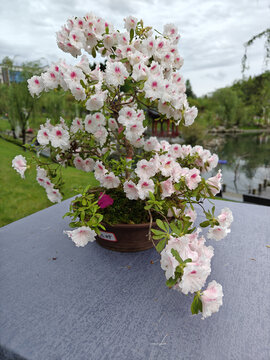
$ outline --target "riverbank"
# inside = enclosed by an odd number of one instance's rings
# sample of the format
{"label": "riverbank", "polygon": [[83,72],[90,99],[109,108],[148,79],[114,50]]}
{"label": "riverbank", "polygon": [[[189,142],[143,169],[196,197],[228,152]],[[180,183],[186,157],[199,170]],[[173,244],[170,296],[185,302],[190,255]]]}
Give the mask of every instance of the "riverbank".
{"label": "riverbank", "polygon": [[247,133],[246,134],[267,133],[270,133],[270,127],[264,128],[245,129],[243,129],[235,127],[231,128],[219,127],[220,128],[215,128],[208,130],[207,129],[207,133],[212,134],[235,134],[235,133],[239,134],[243,133],[243,134]]}

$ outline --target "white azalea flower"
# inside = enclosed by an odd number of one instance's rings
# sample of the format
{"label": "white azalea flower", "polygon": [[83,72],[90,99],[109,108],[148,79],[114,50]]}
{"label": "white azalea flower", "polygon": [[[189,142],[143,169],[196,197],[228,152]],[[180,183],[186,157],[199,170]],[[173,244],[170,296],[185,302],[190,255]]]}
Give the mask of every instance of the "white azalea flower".
{"label": "white azalea flower", "polygon": [[131,200],[137,200],[139,197],[138,190],[136,185],[133,181],[129,180],[130,181],[125,181],[124,186],[125,187],[123,187],[126,194],[126,197]]}
{"label": "white azalea flower", "polygon": [[50,201],[54,203],[60,203],[62,199],[62,196],[59,190],[57,189],[55,189],[51,187],[47,187],[46,190],[47,196]]}
{"label": "white azalea flower", "polygon": [[40,145],[48,145],[50,140],[50,131],[46,126],[42,125],[41,125],[37,135],[37,140]]}
{"label": "white azalea flower", "polygon": [[111,173],[106,174],[99,179],[100,182],[102,186],[108,189],[115,188],[117,188],[120,184],[121,183],[119,178],[116,176],[115,176],[113,172],[109,172]]}
{"label": "white azalea flower", "polygon": [[125,66],[120,62],[107,62],[106,67],[105,75],[106,79],[106,82],[110,85],[116,86],[121,85],[123,85],[125,80],[128,76],[129,75],[127,71]]}
{"label": "white azalea flower", "polygon": [[82,227],[76,229],[72,231],[64,231],[64,233],[68,235],[70,237],[77,247],[83,247],[87,245],[89,241],[90,242],[96,241],[95,240],[96,235],[95,231],[86,226],[82,226]]}
{"label": "white azalea flower", "polygon": [[28,89],[32,97],[35,95],[39,96],[38,95],[44,90],[44,84],[43,80],[41,76],[33,76],[33,77],[27,80],[28,85]]}
{"label": "white azalea flower", "polygon": [[125,25],[124,26],[128,32],[129,31],[132,29],[135,29],[138,21],[138,19],[132,16],[127,16],[129,17],[124,18]]}
{"label": "white azalea flower", "polygon": [[222,304],[223,293],[222,286],[219,284],[214,280],[208,284],[208,285],[207,289],[203,291],[202,296],[201,294],[202,307],[202,311],[203,319],[212,315],[212,313],[218,312],[219,308]]}
{"label": "white azalea flower", "polygon": [[213,240],[219,241],[227,236],[228,232],[229,234],[231,230],[226,227],[219,226],[215,226],[210,228],[207,235],[208,239],[215,239]]}
{"label": "white azalea flower", "polygon": [[67,130],[64,130],[62,126],[55,126],[52,130],[50,134],[50,138],[51,144],[52,146],[57,148],[58,147],[64,150],[68,149],[70,145],[69,142],[69,134]]}
{"label": "white azalea flower", "polygon": [[192,169],[190,169],[185,176],[186,183],[188,188],[191,190],[192,190],[196,189],[198,185],[201,180],[200,171],[198,169],[194,168]]}
{"label": "white azalea flower", "polygon": [[141,178],[148,179],[156,174],[157,169],[154,163],[150,161],[143,159],[144,160],[140,160],[137,164],[137,168],[136,166],[135,173]]}
{"label": "white azalea flower", "polygon": [[12,167],[20,174],[22,178],[25,178],[25,176],[24,174],[27,168],[27,163],[25,157],[24,157],[21,155],[17,155],[12,161]]}
{"label": "white azalea flower", "polygon": [[232,212],[229,208],[225,208],[221,210],[221,213],[217,218],[219,222],[220,226],[225,227],[229,227],[233,221],[233,217]]}
{"label": "white azalea flower", "polygon": [[193,293],[200,290],[204,285],[206,280],[209,275],[211,271],[210,265],[200,266],[191,262],[192,263],[188,262],[190,263],[187,263],[184,269],[184,273],[180,282],[178,285],[179,288],[184,294]]}
{"label": "white azalea flower", "polygon": [[138,191],[139,197],[141,200],[144,200],[149,197],[149,192],[155,193],[154,192],[154,184],[153,180],[149,179],[147,180],[141,179],[138,183],[137,187]]}
{"label": "white azalea flower", "polygon": [[72,121],[72,123],[70,129],[71,132],[74,133],[78,132],[79,130],[83,131],[84,130],[83,125],[83,123],[81,119],[77,117]]}

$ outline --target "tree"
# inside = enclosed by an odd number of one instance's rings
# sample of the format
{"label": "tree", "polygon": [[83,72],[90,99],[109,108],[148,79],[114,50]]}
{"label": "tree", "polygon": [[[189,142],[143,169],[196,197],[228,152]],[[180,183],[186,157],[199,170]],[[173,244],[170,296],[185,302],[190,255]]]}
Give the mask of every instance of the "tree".
{"label": "tree", "polygon": [[1,66],[2,65],[4,67],[8,67],[6,68],[11,69],[13,66],[13,60],[11,59],[7,56],[3,58]]}
{"label": "tree", "polygon": [[265,66],[267,66],[270,60],[270,28],[269,28],[254,36],[244,44],[245,51],[243,56],[242,59],[242,71],[243,75],[246,69],[247,70],[248,69],[247,62],[247,51],[250,46],[257,40],[261,38],[265,38],[265,51],[264,60]]}
{"label": "tree", "polygon": [[216,113],[224,126],[226,127],[230,127],[234,125],[239,125],[240,121],[239,111],[240,105],[240,100],[236,92],[230,88],[223,88],[216,91],[213,95],[213,99]]}
{"label": "tree", "polygon": [[[22,81],[19,83],[13,83],[9,84],[8,93],[8,117],[14,137],[16,138],[16,128],[18,125],[22,133],[22,138],[23,144],[25,144],[26,138],[26,131],[29,119],[34,109],[35,103],[35,99],[33,99],[28,90],[27,79],[35,74],[39,74],[41,71],[41,65],[39,60],[34,62],[30,62],[24,63],[21,67],[21,73]],[[10,71],[14,70],[13,62],[5,61]]]}
{"label": "tree", "polygon": [[194,92],[193,91],[190,80],[188,79],[187,79],[185,84],[186,86],[186,94],[188,98],[196,98],[196,96]]}

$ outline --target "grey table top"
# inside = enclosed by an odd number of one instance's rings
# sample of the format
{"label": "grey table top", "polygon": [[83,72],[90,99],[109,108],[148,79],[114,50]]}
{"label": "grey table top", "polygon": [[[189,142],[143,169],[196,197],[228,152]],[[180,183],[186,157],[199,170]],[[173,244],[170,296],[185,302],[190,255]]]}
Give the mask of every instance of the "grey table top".
{"label": "grey table top", "polygon": [[214,279],[222,284],[224,293],[224,303],[219,312],[204,320],[190,314],[191,297],[166,288],[164,274],[160,267],[158,254],[152,249],[144,252],[127,254],[112,252],[101,247],[96,243],[89,244],[84,248],[76,248],[70,239],[63,235],[63,230],[68,228],[68,220],[61,217],[68,208],[69,200],[20,220],[0,229],[0,359],[63,360],[117,360],[172,359],[176,360],[201,359],[213,360],[226,359],[266,359],[270,360],[270,249],[265,245],[270,244],[270,207],[216,201],[217,210],[229,206],[233,211],[235,219],[230,236],[220,242],[208,241],[215,247],[215,255],[212,261],[212,273],[208,280]]}

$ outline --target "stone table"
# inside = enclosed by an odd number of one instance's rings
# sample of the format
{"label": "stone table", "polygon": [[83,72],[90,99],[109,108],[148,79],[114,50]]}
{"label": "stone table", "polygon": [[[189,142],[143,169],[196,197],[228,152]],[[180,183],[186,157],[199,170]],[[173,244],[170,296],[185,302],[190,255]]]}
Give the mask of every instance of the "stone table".
{"label": "stone table", "polygon": [[270,249],[265,245],[270,245],[270,207],[215,201],[217,210],[228,206],[232,209],[235,218],[230,236],[220,242],[208,241],[215,249],[215,255],[212,261],[212,272],[208,282],[214,279],[222,284],[224,293],[224,303],[219,312],[204,320],[198,315],[192,316],[190,312],[191,297],[166,288],[164,274],[160,267],[158,254],[152,249],[139,253],[117,253],[102,248],[96,243],[89,244],[84,248],[76,248],[70,239],[62,231],[68,228],[68,219],[63,220],[62,216],[68,208],[69,200],[0,228],[0,359],[55,360],[142,360],[149,359],[158,360],[205,359],[209,360],[232,359],[270,360]]}

